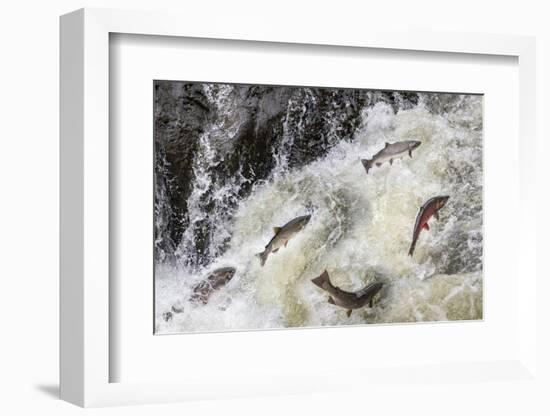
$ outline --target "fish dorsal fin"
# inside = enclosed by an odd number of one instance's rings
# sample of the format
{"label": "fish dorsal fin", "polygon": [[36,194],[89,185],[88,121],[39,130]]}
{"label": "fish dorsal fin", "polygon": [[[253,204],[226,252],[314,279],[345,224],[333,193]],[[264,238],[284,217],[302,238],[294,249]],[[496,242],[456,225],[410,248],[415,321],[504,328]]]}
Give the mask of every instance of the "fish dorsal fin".
{"label": "fish dorsal fin", "polygon": [[283,227],[273,227],[274,234],[278,234],[282,228]]}
{"label": "fish dorsal fin", "polygon": [[329,286],[331,285],[330,278],[327,270],[324,270],[324,271],[321,276],[323,280],[329,284]]}

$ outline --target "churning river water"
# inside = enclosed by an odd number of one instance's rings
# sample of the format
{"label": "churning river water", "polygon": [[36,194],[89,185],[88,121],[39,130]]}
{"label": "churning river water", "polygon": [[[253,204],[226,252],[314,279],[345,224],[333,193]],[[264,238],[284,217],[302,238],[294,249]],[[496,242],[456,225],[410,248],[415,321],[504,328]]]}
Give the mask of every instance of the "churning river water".
{"label": "churning river water", "polygon": [[[213,89],[205,85],[205,94],[221,115],[201,135],[193,164],[194,182],[188,201],[188,225],[175,252],[176,261],[157,261],[155,268],[155,324],[157,333],[194,332],[277,328],[482,319],[483,278],[482,271],[483,214],[482,209],[482,96],[420,94],[417,104],[397,108],[382,100],[359,109],[361,122],[349,140],[340,140],[323,155],[305,166],[292,168],[287,158],[296,134],[300,134],[300,112],[306,112],[307,91],[300,99],[288,102],[288,117],[282,120],[283,136],[281,143],[273,149],[274,167],[267,179],[255,182],[247,197],[238,199],[238,189],[247,178],[238,175],[220,185],[213,184],[210,171],[220,162],[218,143],[230,141],[240,127],[237,109],[232,107],[231,85]],[[310,282],[326,269],[332,282],[344,290],[355,291],[375,280],[385,284],[371,308],[356,309],[348,319],[345,309],[329,304],[327,293]],[[276,253],[271,254],[263,268],[256,256],[273,237],[273,226],[281,226],[297,216],[311,214],[311,220],[301,232]],[[425,201],[436,195],[449,195],[450,199],[440,213],[440,220],[430,220],[430,231],[422,231],[413,258],[407,255],[418,210]],[[359,158],[370,158],[388,142],[416,140],[423,142],[412,155],[371,169],[367,176]],[[237,268],[234,277],[227,285],[213,293],[206,305],[189,301],[195,286],[213,270],[227,266]],[[193,223],[209,221],[211,237],[207,250],[211,260],[205,265],[192,264],[185,259],[193,254]],[[207,191],[213,203],[205,210],[200,202]],[[184,312],[166,315],[174,305]]]}

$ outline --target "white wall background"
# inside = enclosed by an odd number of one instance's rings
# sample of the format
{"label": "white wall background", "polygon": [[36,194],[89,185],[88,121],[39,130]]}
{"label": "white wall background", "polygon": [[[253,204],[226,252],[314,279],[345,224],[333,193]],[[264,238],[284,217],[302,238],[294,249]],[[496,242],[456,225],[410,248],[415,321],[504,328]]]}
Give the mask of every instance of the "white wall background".
{"label": "white wall background", "polygon": [[[0,180],[2,196],[0,207],[0,311],[1,322],[0,361],[0,414],[77,414],[83,410],[57,400],[58,366],[58,63],[58,16],[83,6],[184,11],[192,18],[208,20],[210,15],[219,13],[231,19],[231,13],[248,14],[250,18],[280,21],[282,30],[287,25],[303,25],[305,31],[309,19],[326,19],[328,32],[345,25],[392,25],[439,30],[537,35],[538,63],[538,92],[539,176],[543,178],[538,186],[541,193],[539,204],[539,252],[544,254],[548,245],[543,237],[548,229],[548,178],[548,168],[541,168],[548,153],[550,105],[546,98],[550,91],[550,44],[549,13],[543,0],[495,1],[465,0],[452,2],[439,0],[316,1],[278,0],[269,2],[237,0],[216,1],[200,0],[90,0],[86,1],[52,0],[4,1],[0,10],[1,53],[0,75]],[[543,398],[544,392],[503,384],[491,386],[489,394],[469,385],[434,386],[429,390],[418,388],[405,390],[390,386],[384,397],[370,397],[367,391],[361,398],[343,394],[246,400],[93,410],[95,414],[112,415],[163,413],[167,415],[178,414],[337,414],[468,414],[548,414],[550,405]],[[549,337],[546,329],[544,347],[540,355],[541,365],[548,365]],[[544,282],[536,289],[541,293],[550,293],[550,285]],[[548,317],[550,308],[543,304],[539,309]],[[548,268],[540,259],[540,267]]]}

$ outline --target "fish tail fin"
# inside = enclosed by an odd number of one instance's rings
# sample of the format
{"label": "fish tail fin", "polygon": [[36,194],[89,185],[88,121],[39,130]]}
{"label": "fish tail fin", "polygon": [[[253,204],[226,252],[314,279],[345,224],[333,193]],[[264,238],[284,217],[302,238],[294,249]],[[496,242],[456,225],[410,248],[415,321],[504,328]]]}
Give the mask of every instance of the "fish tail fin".
{"label": "fish tail fin", "polygon": [[325,289],[325,284],[328,283],[330,284],[330,281],[328,272],[325,270],[322,274],[315,278],[311,280],[314,284],[323,289]]}
{"label": "fish tail fin", "polygon": [[412,257],[413,255],[413,253],[415,249],[416,243],[416,239],[414,239],[409,249],[408,255]]}
{"label": "fish tail fin", "polygon": [[264,250],[264,251],[255,255],[260,259],[260,263],[262,267],[264,266],[267,259],[269,253],[268,250]]}
{"label": "fish tail fin", "polygon": [[372,166],[372,158],[371,160],[365,159],[361,159],[361,162],[365,168],[367,175]]}

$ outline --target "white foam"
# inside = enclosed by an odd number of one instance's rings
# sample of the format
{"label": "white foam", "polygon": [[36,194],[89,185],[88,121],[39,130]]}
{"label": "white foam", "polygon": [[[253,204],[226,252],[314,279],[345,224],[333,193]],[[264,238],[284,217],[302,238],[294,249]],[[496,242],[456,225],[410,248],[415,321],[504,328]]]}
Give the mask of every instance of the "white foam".
{"label": "white foam", "polygon": [[[181,265],[173,268],[163,265],[156,267],[156,330],[161,333],[352,324],[477,319],[482,318],[482,191],[481,97],[464,96],[445,116],[428,111],[425,96],[415,108],[395,113],[388,104],[379,103],[364,111],[362,127],[351,142],[341,141],[325,157],[299,169],[288,171],[284,154],[277,154],[280,169],[270,180],[257,186],[247,199],[240,201],[232,219],[221,216],[215,230],[231,236],[228,249],[205,270],[193,271]],[[357,290],[373,280],[383,280],[385,286],[374,308],[357,311],[348,319],[344,310],[327,303],[327,294],[309,281],[327,269],[333,283],[347,290]],[[277,253],[270,255],[264,268],[254,254],[262,250],[272,236],[272,226],[279,226],[309,211],[313,216],[306,228]],[[383,147],[384,141],[420,140],[423,144],[409,157],[372,169],[366,174],[358,158],[371,156]],[[441,221],[430,221],[430,231],[421,233],[413,259],[407,255],[418,208],[430,197],[446,194],[451,198],[441,213]],[[238,270],[230,283],[212,295],[207,305],[194,305],[188,301],[193,287],[212,270],[223,266],[233,266]],[[179,301],[186,310],[166,322],[161,315]],[[235,192],[234,188],[218,192]]]}

